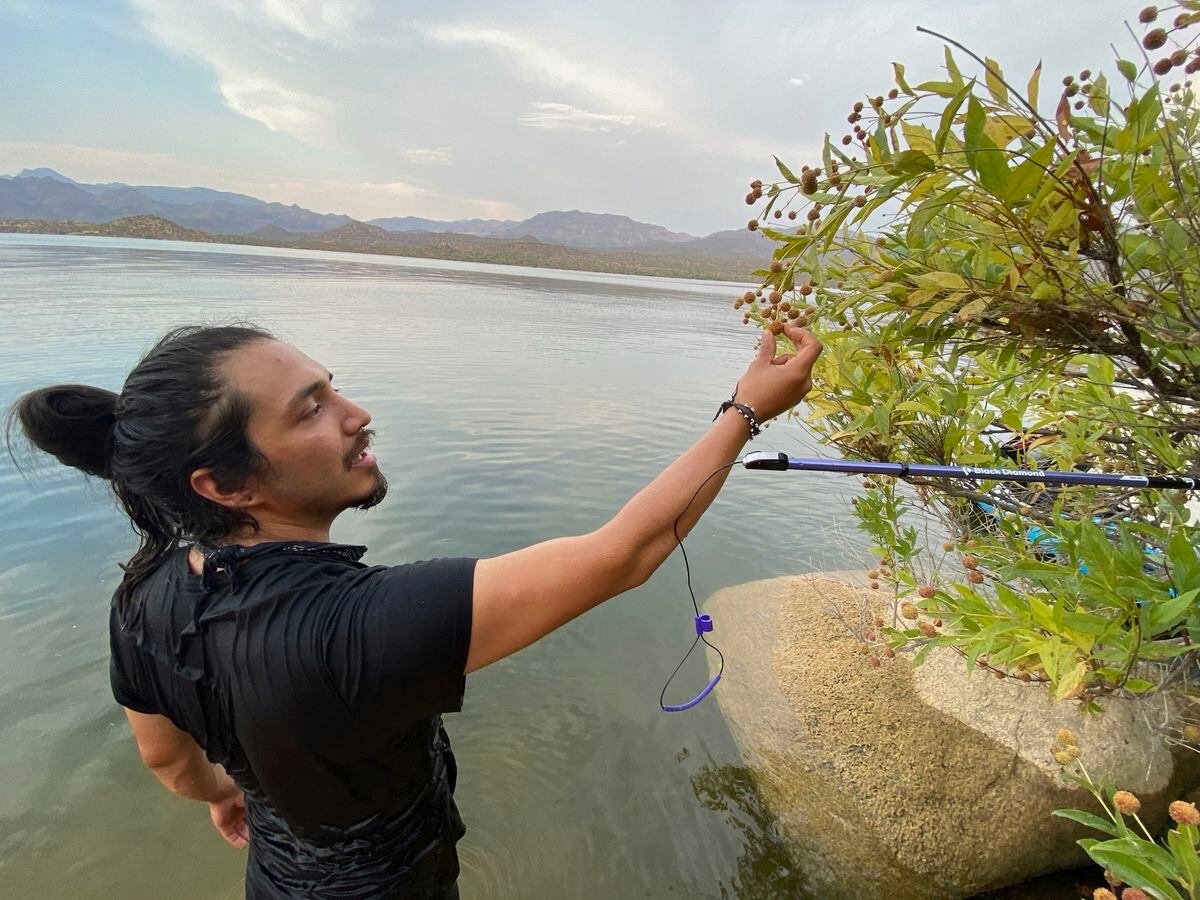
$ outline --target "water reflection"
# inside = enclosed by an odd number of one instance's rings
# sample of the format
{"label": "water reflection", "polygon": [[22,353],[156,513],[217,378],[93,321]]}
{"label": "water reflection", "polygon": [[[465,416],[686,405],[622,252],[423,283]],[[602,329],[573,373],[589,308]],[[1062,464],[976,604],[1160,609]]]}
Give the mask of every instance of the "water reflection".
{"label": "water reflection", "polygon": [[761,898],[765,900],[806,900],[826,895],[810,891],[803,875],[798,868],[772,814],[763,801],[754,773],[749,768],[731,765],[708,765],[691,780],[696,797],[707,809],[724,814],[724,820],[740,833],[745,848],[736,861],[736,875],[720,885],[720,897],[724,900],[732,898]]}

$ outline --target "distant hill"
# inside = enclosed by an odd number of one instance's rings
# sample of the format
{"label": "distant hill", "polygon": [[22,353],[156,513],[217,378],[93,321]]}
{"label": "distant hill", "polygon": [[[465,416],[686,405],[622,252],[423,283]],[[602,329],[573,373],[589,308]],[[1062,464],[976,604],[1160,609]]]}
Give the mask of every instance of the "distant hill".
{"label": "distant hill", "polygon": [[286,240],[296,235],[296,232],[292,232],[274,225],[265,225],[250,233],[251,236],[255,236],[277,240]]}
{"label": "distant hill", "polygon": [[764,259],[773,249],[772,243],[759,231],[751,232],[746,228],[716,232],[708,236],[685,241],[651,241],[632,248],[633,252],[682,252],[702,254],[731,255],[741,255],[752,254]]}
{"label": "distant hill", "polygon": [[445,221],[409,216],[370,219],[368,223],[394,232],[421,231],[436,233],[450,232],[460,234],[480,236],[488,236],[504,230],[518,223],[508,220],[476,219]]}
{"label": "distant hill", "polygon": [[0,220],[0,232],[40,234],[67,234],[87,236],[114,237],[205,242],[214,242],[216,237],[206,232],[183,228],[168,220],[153,216],[131,216],[104,223],[92,223],[75,221],[15,220]]}
{"label": "distant hill", "polygon": [[542,242],[583,249],[609,249],[628,248],[651,244],[681,243],[696,240],[695,236],[670,231],[661,226],[640,222],[621,215],[592,213],[574,210],[543,212],[520,222],[480,219],[444,221],[412,217],[373,218],[370,223],[394,232],[423,231],[433,233],[450,233],[521,240],[531,238]]}
{"label": "distant hill", "polygon": [[515,238],[532,237],[545,242],[574,247],[593,249],[626,248],[653,241],[678,242],[694,240],[694,236],[670,231],[664,227],[635,221],[627,216],[591,213],[574,210],[541,213],[496,233],[497,237]]}
{"label": "distant hill", "polygon": [[433,233],[450,233],[521,240],[531,238],[542,242],[584,249],[618,249],[653,244],[681,243],[696,240],[695,236],[670,231],[662,226],[639,222],[626,216],[591,213],[575,210],[544,212],[519,222],[481,219],[443,221],[412,217],[373,218],[370,223],[394,232],[423,231]]}
{"label": "distant hill", "polygon": [[686,250],[694,241],[667,247],[661,252],[617,250],[589,250],[546,243],[532,238],[519,240],[423,231],[391,232],[377,226],[355,221],[321,233],[293,234],[281,239],[261,234],[224,235],[184,228],[171,221],[155,216],[132,216],[104,223],[61,221],[0,219],[0,232],[39,234],[69,234],[228,243],[381,254],[422,258],[447,259],[548,268],[718,280],[745,283],[751,281],[750,273],[761,266],[767,253],[717,256],[691,253]]}
{"label": "distant hill", "polygon": [[134,186],[121,183],[83,184],[48,168],[24,169],[14,177],[0,179],[0,217],[79,221],[99,223],[133,215],[152,215],[162,217],[182,226],[215,233],[248,234],[266,226],[273,226],[291,232],[319,232],[354,221],[351,217],[318,213],[293,205],[266,202],[249,196],[200,187]]}

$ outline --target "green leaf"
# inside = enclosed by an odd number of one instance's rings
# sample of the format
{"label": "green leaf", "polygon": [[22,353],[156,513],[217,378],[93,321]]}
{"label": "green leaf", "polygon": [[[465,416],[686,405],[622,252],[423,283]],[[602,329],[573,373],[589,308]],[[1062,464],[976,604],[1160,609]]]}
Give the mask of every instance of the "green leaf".
{"label": "green leaf", "polygon": [[[973,160],[975,151],[979,150],[986,138],[984,133],[987,121],[986,112],[981,102],[976,97],[971,96],[968,101],[968,105],[964,128],[964,145],[966,150],[971,156],[970,163],[973,170],[975,166]],[[988,145],[995,147],[989,140]]]}
{"label": "green leaf", "polygon": [[1190,830],[1186,828],[1170,831],[1167,836],[1168,844],[1181,872],[1185,876],[1182,880],[1189,884],[1193,890],[1200,888],[1200,857],[1198,857],[1194,840],[1194,828]]}
{"label": "green leaf", "polygon": [[899,63],[893,62],[893,69],[897,86],[906,94],[912,96],[914,93],[905,80],[905,67]]}
{"label": "green leaf", "polygon": [[1126,80],[1132,83],[1136,81],[1137,75],[1137,67],[1133,62],[1123,59],[1118,59],[1116,63],[1119,71]]}
{"label": "green leaf", "polygon": [[905,150],[892,157],[891,163],[888,169],[891,173],[899,175],[908,175],[932,172],[936,169],[933,159],[925,153],[915,150]]}
{"label": "green leaf", "polygon": [[919,92],[930,92],[947,98],[952,97],[956,94],[959,86],[952,82],[946,81],[927,81],[918,85],[915,90]]}
{"label": "green leaf", "polygon": [[1200,586],[1200,562],[1197,558],[1197,551],[1184,528],[1178,528],[1173,530],[1168,543],[1168,553],[1173,576],[1172,581],[1176,590],[1188,590],[1194,585]]}
{"label": "green leaf", "polygon": [[901,123],[901,130],[909,147],[913,150],[928,154],[936,153],[933,135],[929,128],[923,125],[914,125],[902,119]]}
{"label": "green leaf", "polygon": [[934,271],[915,276],[915,280],[920,287],[933,291],[942,290],[969,290],[969,284],[962,276],[952,272]]}
{"label": "green leaf", "polygon": [[1141,679],[1131,678],[1126,681],[1124,686],[1126,690],[1136,694],[1149,692],[1158,686],[1154,683]]}
{"label": "green leaf", "polygon": [[774,158],[777,166],[782,176],[791,184],[800,184],[800,181],[782,161],[776,156]]}
{"label": "green leaf", "polygon": [[1088,669],[1086,662],[1080,661],[1059,681],[1054,690],[1054,699],[1059,700],[1076,696],[1083,685]]}
{"label": "green leaf", "polygon": [[1162,600],[1151,603],[1148,608],[1148,619],[1143,630],[1148,637],[1169,633],[1177,625],[1186,619],[1195,605],[1195,598],[1200,592],[1200,588],[1188,591],[1168,600]]}
{"label": "green leaf", "polygon": [[1173,658],[1196,650],[1195,645],[1184,643],[1180,640],[1172,640],[1145,641],[1138,646],[1138,658],[1152,660],[1161,660]]}
{"label": "green leaf", "polygon": [[941,115],[938,130],[935,137],[935,145],[938,153],[944,152],[946,141],[959,110],[974,86],[974,80],[962,86],[947,104]]}
{"label": "green leaf", "polygon": [[951,81],[957,85],[963,84],[963,77],[953,57],[951,49],[947,44],[944,48],[945,65]]}
{"label": "green leaf", "polygon": [[964,131],[964,145],[968,155],[968,163],[979,176],[980,181],[984,188],[996,195],[1003,196],[1008,176],[1008,171],[1004,155],[986,135],[987,117],[982,103],[972,95],[969,99]]}
{"label": "green leaf", "polygon": [[[1120,839],[1095,844],[1086,849],[1090,857],[1100,865],[1111,870],[1124,881],[1147,892],[1159,900],[1184,900],[1164,876],[1158,864],[1149,861],[1155,857],[1131,839]],[[1161,848],[1157,848],[1170,860],[1171,878],[1178,874],[1173,861]],[[1140,842],[1154,848],[1147,842]]]}
{"label": "green leaf", "polygon": [[1003,199],[1010,203],[1016,203],[1026,198],[1048,174],[1048,168],[1055,150],[1053,143],[1047,143],[1036,150],[1010,172]]}
{"label": "green leaf", "polygon": [[1030,105],[1036,110],[1038,105],[1039,85],[1040,77],[1042,69],[1042,63],[1040,59],[1029,80],[1027,88],[1027,98]]}
{"label": "green leaf", "polygon": [[966,186],[961,185],[947,191],[941,195],[932,197],[921,203],[913,212],[910,218],[905,239],[909,246],[916,249],[923,248],[925,244],[924,232],[934,218],[948,208],[952,207],[959,195],[966,190]]}
{"label": "green leaf", "polygon": [[1072,820],[1084,825],[1104,832],[1112,836],[1116,837],[1118,833],[1112,823],[1088,812],[1070,809],[1053,810],[1053,815]]}
{"label": "green leaf", "polygon": [[998,63],[990,58],[985,58],[986,82],[989,91],[998,104],[1004,106],[1008,104],[1008,91],[1003,81],[1002,71]]}

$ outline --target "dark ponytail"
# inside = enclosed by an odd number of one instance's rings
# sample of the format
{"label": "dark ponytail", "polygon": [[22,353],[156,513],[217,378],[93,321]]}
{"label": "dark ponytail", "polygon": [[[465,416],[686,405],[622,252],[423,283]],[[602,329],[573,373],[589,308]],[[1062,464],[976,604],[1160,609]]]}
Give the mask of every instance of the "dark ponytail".
{"label": "dark ponytail", "polygon": [[65,464],[79,469],[90,475],[109,479],[113,448],[113,437],[117,393],[84,385],[58,385],[30,392],[14,406],[8,427],[10,434],[14,424],[18,423],[33,444]]}
{"label": "dark ponytail", "polygon": [[215,544],[236,530],[256,531],[259,523],[247,513],[222,506],[197,494],[191,487],[191,472],[208,466],[217,484],[226,490],[267,469],[266,460],[245,433],[250,411],[248,401],[222,376],[221,365],[227,355],[251,343],[273,339],[267,331],[249,326],[190,326],[171,330],[132,369],[120,394],[82,385],[59,385],[33,391],[19,399],[9,413],[7,436],[11,455],[13,429],[18,425],[32,444],[67,465],[110,481],[142,544],[124,567],[125,576],[118,590],[118,603],[128,601],[135,589],[183,539]]}

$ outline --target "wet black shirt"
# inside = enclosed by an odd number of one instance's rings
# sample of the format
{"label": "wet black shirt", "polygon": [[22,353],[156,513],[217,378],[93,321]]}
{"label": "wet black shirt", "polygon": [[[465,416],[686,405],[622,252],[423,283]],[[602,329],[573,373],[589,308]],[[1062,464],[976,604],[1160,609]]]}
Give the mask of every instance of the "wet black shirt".
{"label": "wet black shirt", "polygon": [[117,702],[138,712],[165,715],[197,741],[211,761],[221,763],[245,792],[251,837],[246,876],[247,897],[425,898],[442,896],[459,874],[455,843],[465,831],[452,797],[456,769],[439,714],[461,710],[470,628],[474,559],[443,559],[392,567],[369,567],[358,561],[367,548],[299,541],[226,548],[207,555],[203,576],[189,573],[187,548],[179,548],[138,588],[132,602],[111,612],[111,683]]}

